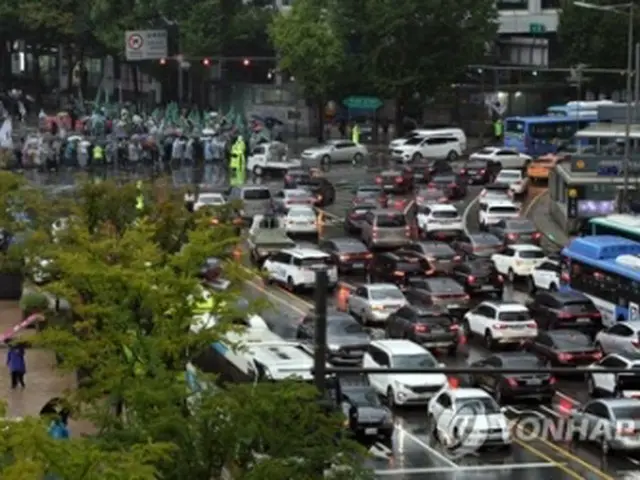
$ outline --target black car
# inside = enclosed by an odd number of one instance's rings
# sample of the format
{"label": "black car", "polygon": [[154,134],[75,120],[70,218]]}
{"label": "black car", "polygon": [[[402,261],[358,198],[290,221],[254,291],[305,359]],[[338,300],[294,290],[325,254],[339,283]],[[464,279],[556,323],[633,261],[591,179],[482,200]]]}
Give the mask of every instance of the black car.
{"label": "black car", "polygon": [[340,273],[363,272],[367,271],[369,263],[373,256],[362,242],[354,238],[346,237],[344,238],[333,238],[329,240],[324,240],[320,242],[320,249],[329,254],[334,260]]}
{"label": "black car", "polygon": [[376,210],[380,207],[374,203],[365,203],[360,205],[351,207],[347,212],[344,222],[344,229],[346,234],[360,234],[365,217],[368,211]]}
{"label": "black car", "polygon": [[391,411],[381,403],[380,398],[376,391],[371,386],[349,386],[341,385],[339,390],[340,392],[340,403],[342,412],[347,420],[349,430],[357,437],[378,438],[386,445],[390,445],[394,429],[393,417]]}
{"label": "black car", "polygon": [[444,159],[432,159],[430,160],[423,160],[411,163],[411,167],[413,175],[414,184],[428,183],[434,175],[443,174],[453,174],[454,172],[450,162]]}
{"label": "black car", "polygon": [[403,251],[396,252],[385,252],[376,254],[369,265],[369,278],[371,283],[393,283],[397,285],[401,288],[407,287],[409,279],[413,277],[422,277],[435,274],[436,270],[427,260],[415,252]]}
{"label": "black car", "polygon": [[454,265],[451,271],[451,276],[459,283],[464,286],[466,293],[472,296],[480,294],[487,294],[502,298],[504,287],[504,278],[496,269],[492,262],[487,259],[475,259],[471,258],[464,262]]}
{"label": "black car", "polygon": [[551,403],[556,391],[555,385],[556,381],[554,377],[546,373],[532,374],[504,374],[491,371],[495,369],[508,368],[529,368],[533,369],[542,368],[541,362],[536,355],[525,352],[507,352],[492,355],[471,364],[471,368],[488,368],[486,373],[471,375],[472,384],[492,392],[496,401],[500,403],[516,400],[534,399],[546,403]]}
{"label": "black car", "polygon": [[434,186],[432,187],[420,188],[416,193],[416,197],[415,197],[417,205],[426,205],[438,203],[445,203],[449,201],[447,194],[443,189]]}
{"label": "black car", "polygon": [[487,231],[495,236],[502,241],[504,245],[517,244],[530,244],[539,245],[542,237],[542,235],[538,230],[531,220],[524,218],[515,218],[513,219],[504,219],[489,227]]}
{"label": "black car", "polygon": [[504,246],[500,240],[494,235],[487,233],[472,233],[474,234],[464,235],[452,242],[453,248],[461,255],[467,257],[480,257],[489,258],[494,254],[502,251]]}
{"label": "black car", "polygon": [[461,260],[461,256],[456,253],[447,243],[436,241],[418,241],[411,244],[402,249],[415,252],[423,256],[433,265],[438,272],[450,272],[455,265],[459,264]]}
{"label": "black car", "polygon": [[449,355],[456,355],[460,339],[459,326],[451,315],[445,309],[437,307],[423,307],[412,305],[406,305],[390,315],[386,322],[386,338],[394,338],[407,339],[431,349],[446,349]]}
{"label": "black car", "polygon": [[440,174],[434,175],[429,183],[429,186],[444,190],[448,198],[452,200],[465,198],[467,191],[467,183],[462,175],[453,174]]}
{"label": "black car", "polygon": [[591,300],[582,293],[574,292],[538,292],[527,305],[540,330],[566,329],[575,329],[594,337],[602,328],[602,315]]}
{"label": "black car", "polygon": [[[327,333],[326,331],[328,361],[335,364],[360,364],[363,356],[370,342],[370,336],[354,318],[347,313],[336,310],[330,310],[327,314]],[[307,344],[309,348],[313,350],[316,339],[315,324],[315,312],[309,312],[298,326],[296,334],[297,339]]]}
{"label": "black car", "polygon": [[367,204],[372,204],[376,205],[380,208],[386,208],[386,195],[382,186],[378,185],[360,185],[353,191],[352,206]]}
{"label": "black car", "polygon": [[425,306],[435,306],[444,308],[452,315],[457,318],[461,318],[470,308],[470,297],[459,283],[452,279],[447,277],[433,277],[429,278],[410,278],[408,282],[408,287],[405,292],[405,297],[410,304]]}
{"label": "black car", "polygon": [[391,170],[386,170],[379,173],[376,177],[376,184],[381,186],[385,193],[394,193],[403,194],[411,192],[413,188],[413,174],[411,170],[407,169],[395,169]]}
{"label": "black car", "polygon": [[298,188],[305,189],[311,192],[315,198],[315,206],[326,206],[334,203],[336,196],[335,188],[331,182],[325,178],[320,176],[315,176],[298,169],[287,171],[284,182],[286,188]]}
{"label": "black car", "polygon": [[558,329],[560,330],[540,331],[535,339],[525,344],[525,348],[530,352],[538,356],[544,365],[552,367],[586,366],[598,361],[603,357],[602,352],[595,346],[591,337],[579,331],[566,329]]}
{"label": "black car", "polygon": [[493,182],[501,168],[501,163],[491,160],[471,160],[466,162],[459,171],[459,174],[465,177],[469,184],[480,185]]}

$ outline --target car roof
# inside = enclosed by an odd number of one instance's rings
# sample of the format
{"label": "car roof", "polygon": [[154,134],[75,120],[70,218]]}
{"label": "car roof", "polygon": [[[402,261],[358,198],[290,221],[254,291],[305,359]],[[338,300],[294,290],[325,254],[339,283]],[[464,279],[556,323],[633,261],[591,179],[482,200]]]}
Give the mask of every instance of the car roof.
{"label": "car roof", "polygon": [[312,213],[315,217],[315,212],[314,208],[308,205],[293,205],[289,207],[288,213],[290,213],[294,211],[303,211]]}
{"label": "car roof", "polygon": [[268,190],[270,189],[266,186],[253,185],[247,186],[249,185],[244,185],[240,187],[239,187],[243,192],[248,191],[259,191]]}
{"label": "car roof", "polygon": [[327,258],[330,256],[317,248],[301,247],[292,248],[280,250],[284,253],[287,253],[297,258],[313,257],[318,258],[318,257]]}
{"label": "car roof", "polygon": [[[582,293],[576,291],[570,290],[572,291],[563,290],[565,291],[560,291],[546,292],[550,295],[559,301],[572,300],[583,300],[590,301],[589,297],[588,297]],[[625,324],[634,323],[636,322],[625,322]],[[640,320],[638,323],[640,326]]]}
{"label": "car roof", "polygon": [[307,189],[301,188],[287,188],[282,191],[287,195],[292,194],[308,194],[309,196],[310,192]]}
{"label": "car roof", "polygon": [[426,249],[446,249],[454,251],[453,250],[453,248],[448,244],[444,242],[438,241],[420,241],[415,243],[418,244]]}
{"label": "car roof", "polygon": [[501,311],[511,311],[515,312],[524,311],[528,311],[527,307],[521,303],[513,302],[489,301],[485,301],[481,303],[487,305],[488,305],[493,307]]}
{"label": "car roof", "polygon": [[508,206],[516,208],[518,208],[518,207],[514,202],[506,200],[500,199],[489,199],[485,202],[487,206],[492,207],[500,206],[504,207]]}
{"label": "car roof", "polygon": [[402,174],[402,171],[398,169],[388,169],[380,172],[380,175],[385,176],[397,176]]}
{"label": "car roof", "polygon": [[403,339],[385,339],[381,340],[374,340],[370,344],[386,350],[392,354],[419,354],[428,353],[426,348],[409,340]]}
{"label": "car roof", "polygon": [[396,284],[390,283],[384,283],[380,282],[382,283],[372,283],[364,285],[367,289],[372,290],[385,290],[390,288],[399,290],[399,289]]}
{"label": "car roof", "polygon": [[522,170],[518,169],[501,169],[498,175],[498,176],[503,173],[518,174],[522,175],[523,174]]}
{"label": "car roof", "polygon": [[539,247],[535,245],[523,244],[515,244],[508,247],[518,251],[536,251],[543,252],[542,248]]}
{"label": "car roof", "polygon": [[434,204],[429,207],[433,210],[454,211],[458,211],[456,207],[454,205],[450,204]]}
{"label": "car roof", "polygon": [[490,240],[497,243],[501,243],[499,239],[494,235],[489,233],[483,232],[477,232],[469,234],[469,238],[473,241],[474,240],[478,240],[482,239],[486,240]]}
{"label": "car roof", "polygon": [[492,398],[490,394],[484,390],[479,388],[453,388],[448,390],[452,398],[456,399],[475,398],[481,397],[482,398]]}
{"label": "car roof", "polygon": [[395,209],[388,208],[386,209],[376,209],[374,212],[375,215],[403,215],[402,212],[399,211]]}

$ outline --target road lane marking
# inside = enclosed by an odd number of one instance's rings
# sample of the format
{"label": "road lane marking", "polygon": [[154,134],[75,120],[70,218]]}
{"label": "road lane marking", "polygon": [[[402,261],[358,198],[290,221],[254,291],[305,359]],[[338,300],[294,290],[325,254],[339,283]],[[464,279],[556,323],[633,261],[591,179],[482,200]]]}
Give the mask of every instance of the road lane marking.
{"label": "road lane marking", "polygon": [[521,470],[545,468],[557,468],[557,465],[546,462],[539,462],[537,463],[527,463],[496,465],[477,465],[459,466],[458,468],[446,467],[433,467],[415,468],[395,469],[375,470],[374,473],[379,476],[406,475],[414,475],[426,473],[445,473],[463,471],[494,471],[517,470]]}
{"label": "road lane marking", "polygon": [[450,468],[454,470],[458,470],[460,466],[444,455],[429,445],[413,434],[409,432],[400,426],[396,426],[395,431],[400,434],[405,436],[424,449],[428,453],[450,467]]}
{"label": "road lane marking", "polygon": [[479,197],[477,196],[470,202],[469,203],[465,208],[462,215],[462,219],[464,230],[466,235],[470,234],[467,223],[468,225],[467,217],[468,217],[471,210],[475,205],[475,204],[479,202]]}
{"label": "road lane marking", "polygon": [[[534,447],[525,443],[516,440],[513,442],[531,453],[536,456],[546,461],[555,467],[561,470],[566,474],[574,479],[579,480],[585,480],[581,475],[569,468],[566,464],[558,462],[546,454]],[[611,477],[609,477],[602,477],[607,479]]]}

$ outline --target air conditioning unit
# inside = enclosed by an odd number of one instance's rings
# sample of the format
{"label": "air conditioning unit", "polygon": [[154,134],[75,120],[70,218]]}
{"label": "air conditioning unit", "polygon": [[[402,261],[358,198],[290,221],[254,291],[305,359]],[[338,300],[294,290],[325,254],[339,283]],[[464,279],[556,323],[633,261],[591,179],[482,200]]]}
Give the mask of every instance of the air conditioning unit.
{"label": "air conditioning unit", "polygon": [[640,269],[640,256],[636,255],[621,255],[616,258],[617,264],[636,269]]}

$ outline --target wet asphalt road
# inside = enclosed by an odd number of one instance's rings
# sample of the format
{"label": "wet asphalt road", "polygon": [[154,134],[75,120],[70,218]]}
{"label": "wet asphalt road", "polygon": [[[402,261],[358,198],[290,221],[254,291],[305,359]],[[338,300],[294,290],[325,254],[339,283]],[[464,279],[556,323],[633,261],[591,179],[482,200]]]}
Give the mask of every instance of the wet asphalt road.
{"label": "wet asphalt road", "polygon": [[[383,458],[373,457],[366,462],[375,470],[377,477],[397,480],[427,478],[442,480],[465,479],[547,479],[551,480],[584,479],[591,480],[640,479],[640,457],[634,458],[618,454],[603,462],[597,448],[589,445],[577,446],[522,434],[522,440],[516,439],[510,452],[483,452],[455,460],[451,460],[427,431],[426,407],[399,410],[395,412],[396,431],[392,443],[392,455]],[[266,296],[273,306],[262,315],[274,331],[286,339],[295,339],[296,324],[312,307],[313,298],[309,295],[295,295],[273,286],[264,287],[261,281],[248,284],[246,292],[247,297]],[[533,405],[516,405],[509,409],[508,416],[514,423],[533,416],[555,419],[566,417],[566,408],[588,399],[583,382],[577,380],[560,380],[558,395],[551,406]],[[331,214],[342,217],[350,202],[352,186],[361,183],[371,183],[375,175],[371,173],[363,174],[362,170],[346,167],[332,170],[327,176],[342,185],[338,192],[336,203],[326,210]],[[466,227],[472,232],[478,231],[476,197],[481,188],[472,186],[466,199],[456,204],[466,220]],[[443,357],[444,362],[452,366],[463,365],[489,355],[483,347],[472,343],[468,349],[468,356],[462,355],[454,359]],[[505,290],[504,299],[525,302],[529,298],[520,285]],[[343,236],[342,227],[329,225],[323,233],[325,237]],[[356,285],[365,279],[354,277],[343,277],[342,281],[349,285]],[[525,212],[527,203],[543,190],[531,190],[524,204]],[[340,295],[336,294],[330,301],[330,306],[341,307]],[[280,181],[273,180],[264,182],[278,188]]]}

